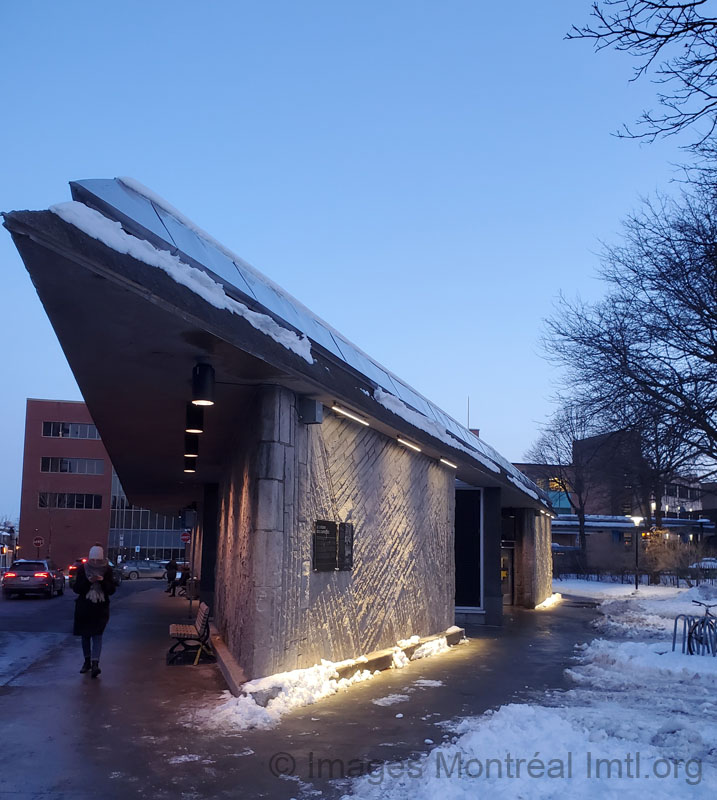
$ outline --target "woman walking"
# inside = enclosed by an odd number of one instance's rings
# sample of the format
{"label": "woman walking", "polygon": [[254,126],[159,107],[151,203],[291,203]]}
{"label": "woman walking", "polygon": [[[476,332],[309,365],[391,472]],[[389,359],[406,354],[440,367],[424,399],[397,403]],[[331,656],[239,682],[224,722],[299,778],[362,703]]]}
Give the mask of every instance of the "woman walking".
{"label": "woman walking", "polygon": [[74,635],[81,636],[84,661],[80,673],[91,672],[91,677],[96,678],[100,673],[99,662],[102,645],[102,636],[110,615],[110,605],[109,596],[115,592],[115,587],[112,570],[104,556],[103,548],[97,544],[90,549],[88,561],[78,567],[73,590],[77,595],[74,618]]}

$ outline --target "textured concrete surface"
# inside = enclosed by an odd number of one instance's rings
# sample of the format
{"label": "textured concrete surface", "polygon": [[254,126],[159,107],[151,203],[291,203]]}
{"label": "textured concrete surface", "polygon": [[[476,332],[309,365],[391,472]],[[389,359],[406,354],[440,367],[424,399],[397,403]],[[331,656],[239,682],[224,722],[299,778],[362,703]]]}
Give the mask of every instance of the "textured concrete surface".
{"label": "textured concrete surface", "polygon": [[[221,490],[215,617],[217,627],[243,671],[252,678],[317,663],[321,658],[339,660],[386,647],[413,634],[424,636],[440,632],[453,625],[453,553],[454,473],[375,431],[327,412],[321,425],[300,425],[292,392],[276,387],[261,387],[253,404],[243,410],[232,462]],[[354,570],[315,573],[312,568],[312,536],[316,519],[354,523]]]}
{"label": "textured concrete surface", "polygon": [[[592,611],[583,604],[567,602],[547,612],[510,611],[503,629],[480,627],[468,632],[471,641],[442,655],[412,663],[403,670],[391,670],[316,704],[290,713],[271,731],[231,731],[195,721],[196,711],[216,703],[224,686],[216,665],[166,667],[163,659],[168,646],[167,625],[188,615],[188,602],[163,594],[159,585],[132,585],[117,598],[106,637],[102,676],[94,681],[77,673],[81,660],[77,640],[67,634],[0,687],[4,712],[0,735],[3,759],[0,771],[0,798],[11,800],[88,800],[92,798],[166,800],[213,800],[338,798],[347,787],[341,773],[353,764],[364,765],[403,759],[428,750],[427,738],[439,743],[447,732],[439,723],[513,702],[527,701],[547,689],[564,687],[563,667],[569,666],[574,644],[590,638]],[[69,630],[73,601],[67,597],[49,601],[0,601],[0,629],[8,635],[63,634]],[[398,705],[380,706],[371,701],[401,693],[408,698]],[[283,762],[284,777],[277,776],[279,752],[290,757]],[[334,762],[331,768],[318,768],[321,758]]]}

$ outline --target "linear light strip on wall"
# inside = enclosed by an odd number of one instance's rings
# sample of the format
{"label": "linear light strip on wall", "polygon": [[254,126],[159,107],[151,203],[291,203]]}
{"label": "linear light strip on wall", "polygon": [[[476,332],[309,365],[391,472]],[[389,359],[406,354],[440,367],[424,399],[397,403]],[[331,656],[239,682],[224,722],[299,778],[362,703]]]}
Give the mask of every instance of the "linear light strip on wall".
{"label": "linear light strip on wall", "polygon": [[369,422],[348,411],[342,408],[337,405],[333,405],[332,410],[346,417],[363,425],[369,427]]}
{"label": "linear light strip on wall", "polygon": [[[332,410],[356,422],[368,427],[370,426],[368,421],[349,411],[340,407],[336,404],[331,406]],[[399,436],[398,435],[397,441],[406,447],[420,453],[422,450],[419,446]],[[452,462],[444,458],[440,458],[440,463],[457,470],[458,466]]]}

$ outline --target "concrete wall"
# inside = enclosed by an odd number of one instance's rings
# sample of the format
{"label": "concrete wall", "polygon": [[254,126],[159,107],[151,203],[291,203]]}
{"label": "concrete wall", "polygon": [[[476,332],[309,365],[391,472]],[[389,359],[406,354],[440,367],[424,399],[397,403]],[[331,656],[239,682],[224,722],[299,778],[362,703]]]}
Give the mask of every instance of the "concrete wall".
{"label": "concrete wall", "polygon": [[515,590],[516,604],[532,609],[552,594],[551,520],[549,516],[537,513],[531,509],[516,509],[515,577]]}
{"label": "concrete wall", "polygon": [[[322,425],[304,425],[298,422],[293,392],[276,387],[262,387],[247,408],[240,409],[235,452],[220,489],[215,618],[228,646],[248,676],[255,677],[314,664],[322,658],[340,660],[394,644],[399,638],[438,632],[453,624],[454,602],[453,551],[454,473],[431,460],[411,451],[379,433],[327,411]],[[346,572],[312,572],[312,535],[317,518],[354,523],[354,569]]]}

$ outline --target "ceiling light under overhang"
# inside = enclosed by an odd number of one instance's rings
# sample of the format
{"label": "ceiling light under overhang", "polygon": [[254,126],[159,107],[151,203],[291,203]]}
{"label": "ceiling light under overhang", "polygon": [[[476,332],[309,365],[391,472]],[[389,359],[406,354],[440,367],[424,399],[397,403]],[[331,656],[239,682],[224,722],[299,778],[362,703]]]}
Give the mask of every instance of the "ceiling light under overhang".
{"label": "ceiling light under overhang", "polygon": [[205,363],[197,363],[193,369],[192,376],[192,404],[199,406],[209,406],[214,405],[215,376],[213,367]]}
{"label": "ceiling light under overhang", "polygon": [[204,432],[204,410],[203,406],[198,406],[191,402],[188,402],[186,410],[185,433],[192,434],[200,434]]}

